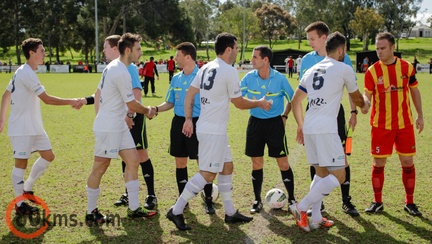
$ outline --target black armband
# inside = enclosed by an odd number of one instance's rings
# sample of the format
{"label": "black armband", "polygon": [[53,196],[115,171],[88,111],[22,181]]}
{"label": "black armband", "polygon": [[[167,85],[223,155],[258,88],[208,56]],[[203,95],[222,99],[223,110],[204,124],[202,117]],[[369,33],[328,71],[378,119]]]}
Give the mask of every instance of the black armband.
{"label": "black armband", "polygon": [[92,96],[87,96],[89,97],[85,97],[87,104],[85,105],[89,105],[94,104],[94,97]]}

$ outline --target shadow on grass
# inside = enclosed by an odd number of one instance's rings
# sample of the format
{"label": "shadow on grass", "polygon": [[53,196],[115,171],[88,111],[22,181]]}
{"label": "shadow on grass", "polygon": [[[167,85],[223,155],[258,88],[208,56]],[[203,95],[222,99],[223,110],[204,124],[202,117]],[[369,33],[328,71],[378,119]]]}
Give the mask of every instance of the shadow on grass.
{"label": "shadow on grass", "polygon": [[[383,211],[382,215],[389,219],[391,221],[402,226],[408,231],[417,236],[423,239],[431,241],[432,239],[432,232],[428,229],[423,228],[419,227],[395,217]],[[412,216],[412,218],[419,218],[430,226],[432,226],[432,221],[429,219],[425,218],[422,216],[418,217]]]}
{"label": "shadow on grass", "polygon": [[[45,237],[46,233],[54,228],[52,224],[47,226],[49,227],[41,234],[37,237],[32,239],[27,239],[21,238],[16,235],[19,235],[19,233],[15,234],[10,231],[7,234],[2,236],[0,240],[1,240],[0,243],[42,243],[46,242]],[[12,223],[15,229],[20,232],[27,234],[30,234],[35,232],[42,226],[34,226],[30,224],[29,223],[29,216],[23,215],[25,216],[15,215],[13,219],[12,218]]]}

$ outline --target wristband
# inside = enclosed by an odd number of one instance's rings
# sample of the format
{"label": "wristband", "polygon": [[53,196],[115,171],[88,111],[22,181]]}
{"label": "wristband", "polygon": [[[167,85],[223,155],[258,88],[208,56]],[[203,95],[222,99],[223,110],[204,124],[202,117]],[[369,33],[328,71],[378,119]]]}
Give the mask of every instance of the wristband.
{"label": "wristband", "polygon": [[352,110],[351,113],[352,115],[352,113],[357,114],[358,114],[358,110]]}
{"label": "wristband", "polygon": [[155,108],[156,109],[156,113],[158,113],[159,110],[157,105]]}
{"label": "wristband", "polygon": [[282,115],[280,116],[286,119],[288,119],[288,116],[286,115]]}
{"label": "wristband", "polygon": [[92,96],[87,96],[89,97],[85,97],[87,104],[85,105],[89,105],[94,104],[94,97]]}

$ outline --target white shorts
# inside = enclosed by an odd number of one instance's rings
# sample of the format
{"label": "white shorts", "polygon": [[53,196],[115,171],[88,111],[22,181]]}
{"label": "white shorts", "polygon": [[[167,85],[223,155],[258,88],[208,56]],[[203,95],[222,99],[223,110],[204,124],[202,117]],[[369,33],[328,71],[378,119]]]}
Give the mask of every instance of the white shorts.
{"label": "white shorts", "polygon": [[94,132],[95,138],[95,142],[94,155],[99,157],[117,159],[119,151],[129,149],[135,148],[135,144],[133,140],[132,136],[129,130],[126,130],[122,132],[100,132],[96,131]]}
{"label": "white shorts", "polygon": [[228,143],[228,139],[227,135],[218,135],[202,133],[197,133],[197,138],[199,143],[198,152],[199,170],[206,171],[216,173],[222,172],[223,168],[225,162],[232,162],[232,157]]}
{"label": "white shorts", "polygon": [[342,144],[339,137],[337,133],[332,134],[304,134],[304,143],[306,151],[306,155],[308,163],[312,165],[319,165],[320,167],[324,167],[345,166],[345,155]]}
{"label": "white shorts", "polygon": [[48,134],[43,135],[21,136],[11,136],[10,139],[13,151],[14,157],[14,158],[21,159],[28,159],[33,151],[42,151],[51,150],[52,148],[51,144],[47,135]]}

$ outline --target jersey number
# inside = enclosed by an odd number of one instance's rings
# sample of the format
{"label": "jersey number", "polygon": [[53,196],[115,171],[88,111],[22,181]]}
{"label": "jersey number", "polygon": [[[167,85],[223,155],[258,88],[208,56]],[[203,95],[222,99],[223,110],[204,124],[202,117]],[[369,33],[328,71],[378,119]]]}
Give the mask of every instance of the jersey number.
{"label": "jersey number", "polygon": [[[205,75],[202,76],[201,84],[200,85],[200,89],[209,90],[213,87],[215,77],[217,72],[216,69],[210,69],[208,73],[208,76],[207,81],[204,81],[204,79]],[[205,74],[208,68],[207,68],[202,72]]]}
{"label": "jersey number", "polygon": [[14,75],[11,82],[12,86],[11,92],[12,94],[15,90],[15,86],[14,82],[15,84],[15,79],[16,75]]}
{"label": "jersey number", "polygon": [[314,75],[313,79],[313,83],[312,85],[314,90],[318,90],[322,88],[324,82],[324,78],[322,76],[318,76],[318,72],[315,72]]}

